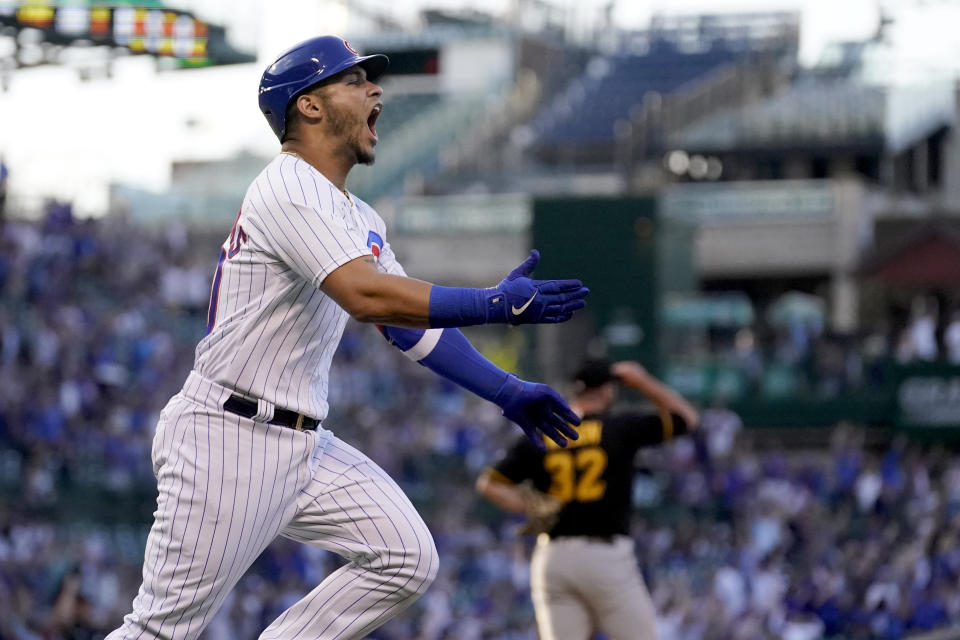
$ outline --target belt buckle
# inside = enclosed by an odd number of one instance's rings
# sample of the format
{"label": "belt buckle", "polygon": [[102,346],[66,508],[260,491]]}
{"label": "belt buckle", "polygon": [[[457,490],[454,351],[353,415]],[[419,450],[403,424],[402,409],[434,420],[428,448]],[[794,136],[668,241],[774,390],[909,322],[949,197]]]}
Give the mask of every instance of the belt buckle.
{"label": "belt buckle", "polygon": [[294,426],[295,430],[299,431],[303,431],[303,425],[305,417],[304,414],[297,414],[297,419]]}

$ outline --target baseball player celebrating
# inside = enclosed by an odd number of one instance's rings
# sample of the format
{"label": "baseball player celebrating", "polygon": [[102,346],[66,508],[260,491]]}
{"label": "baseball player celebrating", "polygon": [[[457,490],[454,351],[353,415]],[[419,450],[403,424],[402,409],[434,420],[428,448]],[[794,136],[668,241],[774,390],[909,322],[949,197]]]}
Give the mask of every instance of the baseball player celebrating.
{"label": "baseball player celebrating", "polygon": [[[612,364],[605,360],[589,360],[576,372],[571,407],[583,419],[578,428],[580,438],[565,448],[550,446],[544,451],[519,441],[505,456],[477,479],[477,490],[500,508],[529,515],[527,532],[540,532],[531,562],[531,593],[541,640],[587,640],[598,630],[615,640],[653,640],[656,636],[654,607],[639,571],[628,532],[635,454],[640,447],[663,442],[696,426],[699,415],[691,405],[633,361]],[[612,414],[608,411],[614,399],[616,381],[645,394],[659,409],[655,414],[634,413]]]}
{"label": "baseball player celebrating", "polygon": [[373,163],[382,91],[373,81],[385,71],[389,60],[383,55],[361,56],[339,37],[327,36],[306,40],[283,53],[262,73],[258,104],[283,148],[249,187],[236,221],[222,249],[213,280],[205,336],[197,346],[194,367],[181,390],[161,412],[151,454],[160,496],[145,552],[142,585],[122,626],[107,636],[112,639],[190,639],[199,636],[240,577],[277,534],[340,554],[348,562],[274,620],[259,638],[342,640],[363,637],[411,604],[433,582],[439,563],[431,534],[402,490],[370,459],[320,426],[327,413],[328,372],[348,317],[379,325],[386,339],[411,358],[497,405],[541,448],[543,433],[560,446],[578,435],[568,423],[580,421],[551,387],[521,380],[486,361],[455,327],[491,323],[562,323],[583,305],[587,290],[576,280],[542,281],[529,278],[538,258],[536,251],[500,283],[489,289],[448,288],[406,277],[386,239],[385,225],[377,212],[344,189],[347,174],[356,163]]}

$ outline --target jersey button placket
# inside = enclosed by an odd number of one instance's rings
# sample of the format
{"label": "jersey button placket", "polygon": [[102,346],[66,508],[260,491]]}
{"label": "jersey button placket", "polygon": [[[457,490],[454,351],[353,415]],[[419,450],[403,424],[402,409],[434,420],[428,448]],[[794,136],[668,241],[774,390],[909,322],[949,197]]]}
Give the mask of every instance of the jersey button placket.
{"label": "jersey button placket", "polygon": [[347,204],[345,207],[345,211],[344,215],[350,219],[351,219],[356,229],[363,229],[363,223],[359,215],[359,211],[351,197],[347,197]]}

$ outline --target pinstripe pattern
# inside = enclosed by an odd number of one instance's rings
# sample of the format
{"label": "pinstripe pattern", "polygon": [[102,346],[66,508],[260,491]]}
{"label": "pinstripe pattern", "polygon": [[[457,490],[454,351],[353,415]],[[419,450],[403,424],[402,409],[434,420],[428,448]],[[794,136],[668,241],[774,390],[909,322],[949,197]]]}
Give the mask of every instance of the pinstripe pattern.
{"label": "pinstripe pattern", "polygon": [[[237,222],[246,239],[237,252],[223,262],[219,291],[212,314],[217,320],[209,334],[197,345],[195,369],[208,379],[249,395],[322,420],[327,414],[328,371],[349,315],[317,288],[328,274],[346,262],[371,253],[366,243],[370,230],[385,238],[387,232],[383,221],[373,209],[358,199],[346,197],[309,164],[290,154],[279,154],[252,183],[244,199]],[[383,270],[399,275],[405,275],[388,244],[380,250],[379,263]],[[223,247],[229,250],[230,238]]]}
{"label": "pinstripe pattern", "polygon": [[364,202],[346,197],[310,165],[291,155],[281,154],[250,185],[234,228],[223,247],[211,294],[207,334],[197,346],[194,371],[161,413],[151,455],[159,491],[157,511],[146,545],[142,585],[122,626],[107,637],[113,640],[191,639],[199,636],[241,576],[276,536],[281,535],[340,554],[348,562],[273,622],[263,633],[262,639],[342,640],[360,638],[409,606],[432,582],[439,566],[431,533],[399,487],[367,457],[322,428],[307,433],[225,413],[223,404],[235,390],[259,401],[263,414],[270,415],[271,405],[323,419],[327,413],[328,374],[349,315],[318,288],[327,275],[346,262],[371,253],[366,241],[372,232],[380,239],[378,266],[388,273],[405,275],[386,241],[383,219]]}
{"label": "pinstripe pattern", "polygon": [[431,534],[407,498],[391,478],[364,455],[336,438],[316,463],[318,471],[303,493],[300,513],[281,531],[284,536],[340,554],[351,560],[273,622],[261,636],[261,640],[305,638],[356,638],[361,637],[410,605],[432,583],[438,568],[437,554]]}
{"label": "pinstripe pattern", "polygon": [[224,413],[220,407],[231,391],[194,373],[162,412],[152,452],[159,490],[158,505],[145,554],[143,583],[123,626],[108,636],[109,640],[186,639],[198,637],[243,573],[278,534],[337,553],[349,561],[267,627],[262,639],[311,639],[326,640],[360,638],[409,606],[434,581],[439,559],[429,530],[400,488],[370,459],[323,428],[315,432],[299,432]]}

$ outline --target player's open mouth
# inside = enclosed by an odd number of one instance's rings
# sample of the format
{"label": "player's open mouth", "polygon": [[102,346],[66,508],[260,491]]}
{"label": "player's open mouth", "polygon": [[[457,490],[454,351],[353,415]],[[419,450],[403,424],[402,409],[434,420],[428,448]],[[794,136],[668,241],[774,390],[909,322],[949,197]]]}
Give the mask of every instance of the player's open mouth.
{"label": "player's open mouth", "polygon": [[379,104],[375,105],[367,119],[367,124],[370,131],[375,140],[377,139],[376,122],[382,110],[382,104],[377,103]]}

